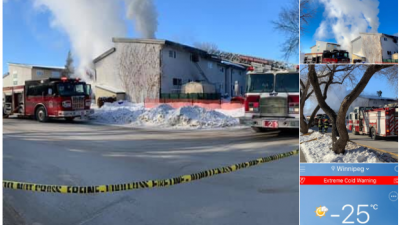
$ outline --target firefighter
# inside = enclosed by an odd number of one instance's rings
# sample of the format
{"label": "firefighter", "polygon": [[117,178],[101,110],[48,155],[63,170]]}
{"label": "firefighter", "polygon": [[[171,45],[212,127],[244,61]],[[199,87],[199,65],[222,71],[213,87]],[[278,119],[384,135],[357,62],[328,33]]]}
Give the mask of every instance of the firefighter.
{"label": "firefighter", "polygon": [[318,120],[318,124],[319,132],[322,133],[322,129],[323,123],[321,116]]}
{"label": "firefighter", "polygon": [[329,125],[328,119],[325,119],[324,124],[324,132],[327,133]]}

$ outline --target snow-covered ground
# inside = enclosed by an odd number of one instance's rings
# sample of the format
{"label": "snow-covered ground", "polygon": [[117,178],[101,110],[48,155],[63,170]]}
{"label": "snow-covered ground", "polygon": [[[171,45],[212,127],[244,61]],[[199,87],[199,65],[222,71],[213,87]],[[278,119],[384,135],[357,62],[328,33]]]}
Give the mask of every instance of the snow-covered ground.
{"label": "snow-covered ground", "polygon": [[243,110],[209,110],[196,106],[187,106],[175,109],[166,104],[161,105],[152,109],[145,109],[143,104],[136,104],[127,102],[122,102],[106,103],[101,108],[95,109],[95,114],[91,117],[95,122],[109,124],[127,125],[132,126],[147,126],[173,128],[212,128],[231,127],[239,125],[239,119],[233,117],[240,117]]}
{"label": "snow-covered ground", "polygon": [[[349,141],[346,146],[345,154],[341,154],[337,155],[331,150],[332,144],[332,137],[326,134],[322,134],[318,132],[315,132],[310,135],[306,136],[300,136],[300,147],[308,163],[330,163],[334,162],[343,163],[367,163],[390,162],[393,160],[389,155],[379,153],[370,149],[363,147]],[[314,141],[304,142],[305,141],[315,139],[316,138],[318,139]]]}

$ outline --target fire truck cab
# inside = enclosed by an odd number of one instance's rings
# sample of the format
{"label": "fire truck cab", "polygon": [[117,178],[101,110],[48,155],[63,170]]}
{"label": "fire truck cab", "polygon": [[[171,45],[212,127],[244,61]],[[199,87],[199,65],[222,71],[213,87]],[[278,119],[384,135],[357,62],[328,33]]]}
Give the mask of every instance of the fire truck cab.
{"label": "fire truck cab", "polygon": [[254,72],[251,68],[247,75],[247,82],[245,104],[245,116],[254,131],[261,132],[271,130],[280,130],[299,129],[299,71],[291,71]]}
{"label": "fire truck cab", "polygon": [[77,117],[84,117],[93,113],[94,111],[90,109],[91,103],[90,94],[91,96],[91,86],[77,79],[68,79],[64,77],[60,79],[56,79],[52,78],[44,80],[33,80],[25,81],[25,85],[3,88],[3,116],[7,117],[13,115],[20,117],[32,117],[41,122],[46,122],[50,118],[64,118],[69,121],[73,120]]}
{"label": "fire truck cab", "polygon": [[397,104],[391,104],[381,108],[377,107],[355,107],[353,112],[350,113],[347,117],[347,122],[346,126],[348,130],[352,131],[354,135],[362,134],[366,134],[370,136],[374,140],[375,140],[381,137],[398,137],[398,109]]}
{"label": "fire truck cab", "polygon": [[325,50],[321,53],[309,53],[305,54],[304,63],[307,64],[317,64],[321,63],[326,64],[347,63],[350,63],[349,53],[347,51],[343,50]]}

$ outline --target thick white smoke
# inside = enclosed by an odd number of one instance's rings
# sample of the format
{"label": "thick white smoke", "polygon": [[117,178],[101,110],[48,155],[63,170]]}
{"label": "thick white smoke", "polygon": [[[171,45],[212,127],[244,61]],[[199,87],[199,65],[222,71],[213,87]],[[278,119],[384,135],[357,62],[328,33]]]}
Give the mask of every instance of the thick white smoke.
{"label": "thick white smoke", "polygon": [[113,46],[112,37],[126,37],[127,31],[123,15],[121,15],[123,8],[121,3],[126,3],[127,19],[135,19],[135,28],[142,37],[147,38],[154,38],[157,27],[157,15],[155,7],[152,0],[125,0],[125,1],[111,0],[34,0],[34,4],[35,8],[40,10],[44,8],[50,11],[52,15],[52,19],[50,22],[51,27],[59,29],[67,34],[71,43],[73,55],[77,56],[79,60],[78,70],[76,75],[85,78],[83,75],[92,67],[92,60]]}
{"label": "thick white smoke", "polygon": [[377,32],[379,25],[379,20],[378,16],[379,10],[378,8],[379,4],[379,0],[318,0],[324,5],[325,9],[324,15],[325,19],[320,25],[315,34],[315,37],[320,40],[331,36],[332,33],[336,41],[341,45],[343,49],[349,50],[351,41],[358,37],[360,32]]}

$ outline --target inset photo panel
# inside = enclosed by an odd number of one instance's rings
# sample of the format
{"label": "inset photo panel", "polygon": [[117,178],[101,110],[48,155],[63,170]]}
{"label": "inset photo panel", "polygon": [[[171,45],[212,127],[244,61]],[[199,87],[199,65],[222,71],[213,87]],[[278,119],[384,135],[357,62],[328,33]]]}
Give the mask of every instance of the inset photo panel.
{"label": "inset photo panel", "polygon": [[398,162],[398,154],[398,66],[389,64],[362,65],[358,64],[327,64],[311,65],[301,65],[300,70],[301,83],[300,106],[300,162],[305,163],[367,163]]}
{"label": "inset photo panel", "polygon": [[347,63],[368,64],[398,64],[398,1],[391,0],[301,0],[300,10],[301,14],[300,19],[301,26],[300,63],[305,64]]}

